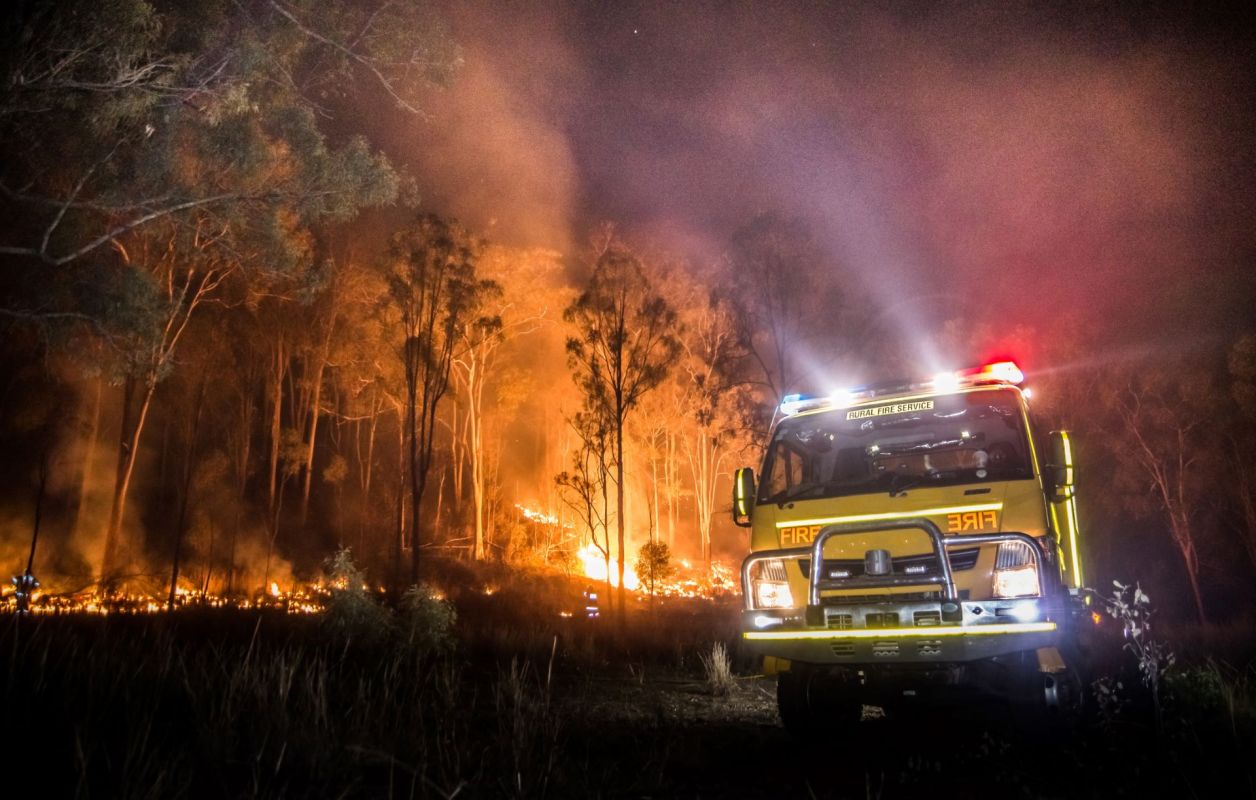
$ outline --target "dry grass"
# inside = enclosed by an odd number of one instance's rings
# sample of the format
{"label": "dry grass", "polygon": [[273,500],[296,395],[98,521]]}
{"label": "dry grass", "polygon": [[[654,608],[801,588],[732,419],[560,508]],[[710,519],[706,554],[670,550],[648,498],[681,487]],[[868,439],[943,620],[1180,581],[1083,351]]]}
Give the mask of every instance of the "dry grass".
{"label": "dry grass", "polygon": [[702,665],[707,687],[714,696],[721,697],[728,695],[736,688],[736,680],[733,674],[731,662],[726,648],[723,642],[714,642],[709,653],[700,654],[700,660]]}
{"label": "dry grass", "polygon": [[[274,614],[188,613],[169,618],[0,619],[0,700],[8,722],[6,787],[19,797],[24,779],[39,796],[169,798],[196,796],[374,797],[805,796],[809,786],[820,796],[861,796],[868,781],[892,795],[967,794],[974,769],[995,783],[1026,787],[1025,795],[1123,796],[1134,794],[1215,796],[1226,784],[1254,786],[1251,765],[1256,764],[1256,672],[1217,663],[1192,666],[1168,686],[1165,733],[1159,738],[1139,715],[1136,695],[1114,728],[1082,727],[1049,759],[1031,748],[1009,747],[997,727],[959,732],[947,713],[938,716],[934,735],[885,719],[867,720],[849,771],[825,769],[824,747],[790,741],[777,726],[771,682],[733,676],[755,670],[746,655],[724,644],[735,639],[736,611],[705,604],[669,605],[631,615],[625,623],[560,618],[561,592],[529,609],[517,600],[525,586],[506,581],[493,597],[471,591],[457,601],[457,616],[443,606],[396,610],[379,634],[366,633],[356,612],[342,625]],[[1079,785],[1070,771],[1088,775]]]}

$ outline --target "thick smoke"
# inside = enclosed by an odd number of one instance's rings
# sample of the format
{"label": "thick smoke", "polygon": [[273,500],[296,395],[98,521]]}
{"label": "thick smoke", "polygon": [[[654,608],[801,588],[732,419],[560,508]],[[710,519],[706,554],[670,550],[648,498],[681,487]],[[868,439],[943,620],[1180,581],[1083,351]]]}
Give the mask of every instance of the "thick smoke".
{"label": "thick smoke", "polygon": [[[1250,101],[1244,91],[1252,60],[1240,37],[1223,34],[1227,20],[1089,4],[1050,7],[904,3],[839,8],[809,4],[550,4],[523,8],[483,3],[447,7],[466,63],[451,90],[431,97],[432,117],[387,136],[398,158],[414,167],[425,206],[457,216],[501,243],[559,250],[574,284],[581,277],[580,245],[598,221],[614,220],[629,238],[693,263],[720,264],[732,233],[762,211],[803,218],[824,250],[834,277],[869,298],[876,319],[907,346],[909,362],[926,369],[992,352],[1044,360],[1056,341],[1086,336],[1125,349],[1211,335],[1218,321],[1247,313],[1239,299],[1253,288],[1242,265],[1256,248],[1244,211],[1252,164]],[[512,437],[501,460],[518,495],[544,494],[547,476],[526,476],[539,459],[531,437]],[[560,350],[523,362],[539,387],[567,386]],[[537,419],[534,405],[516,419]]]}

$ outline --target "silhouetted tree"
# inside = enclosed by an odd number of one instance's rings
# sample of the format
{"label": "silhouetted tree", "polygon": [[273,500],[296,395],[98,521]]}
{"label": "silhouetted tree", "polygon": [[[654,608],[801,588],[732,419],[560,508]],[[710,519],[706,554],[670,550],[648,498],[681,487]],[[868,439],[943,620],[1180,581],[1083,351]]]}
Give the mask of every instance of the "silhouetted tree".
{"label": "silhouetted tree", "polygon": [[496,288],[494,284],[477,278],[475,266],[484,245],[459,225],[428,214],[394,237],[389,255],[391,296],[399,313],[401,339],[399,353],[405,371],[405,438],[411,503],[410,538],[411,553],[410,578],[416,585],[419,579],[420,511],[436,437],[437,407],[448,388],[455,348],[470,326],[490,324],[476,316],[483,297]]}
{"label": "silhouetted tree", "polygon": [[675,334],[676,314],[655,291],[639,260],[621,245],[610,240],[598,256],[588,286],[565,311],[564,318],[574,326],[576,334],[567,340],[568,359],[577,383],[590,404],[603,412],[611,427],[612,460],[615,471],[618,568],[619,574],[618,597],[621,613],[625,608],[624,570],[626,561],[625,538],[624,434],[626,421],[643,396],[664,381],[680,348]]}
{"label": "silhouetted tree", "polygon": [[671,552],[666,542],[660,541],[651,541],[643,544],[639,550],[634,566],[639,577],[647,588],[653,601],[659,581],[665,580],[674,573],[674,568],[671,562]]}

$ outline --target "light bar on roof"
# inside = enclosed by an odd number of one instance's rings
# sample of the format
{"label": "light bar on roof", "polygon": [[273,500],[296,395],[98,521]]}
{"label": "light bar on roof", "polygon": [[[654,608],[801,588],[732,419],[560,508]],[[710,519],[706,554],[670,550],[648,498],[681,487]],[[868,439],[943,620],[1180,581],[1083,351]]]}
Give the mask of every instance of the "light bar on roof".
{"label": "light bar on roof", "polygon": [[868,393],[857,390],[843,390],[835,391],[825,396],[818,396],[799,394],[791,394],[784,397],[780,403],[779,410],[783,416],[791,416],[801,412],[822,407],[843,408],[868,395]]}
{"label": "light bar on roof", "polygon": [[[904,390],[923,390],[935,392],[951,392],[965,386],[987,383],[1004,383],[1019,386],[1024,380],[1024,373],[1013,361],[1001,361],[970,368],[939,373],[926,383],[899,386],[893,391],[900,393]],[[843,408],[891,391],[865,387],[855,389],[839,390],[825,396],[793,394],[784,396],[779,406],[779,413],[784,416],[792,416],[802,412],[824,407]]]}
{"label": "light bar on roof", "polygon": [[1024,375],[1021,369],[1012,361],[1001,361],[987,364],[973,370],[965,370],[963,377],[968,377],[975,380],[990,380],[1020,385],[1024,380]]}

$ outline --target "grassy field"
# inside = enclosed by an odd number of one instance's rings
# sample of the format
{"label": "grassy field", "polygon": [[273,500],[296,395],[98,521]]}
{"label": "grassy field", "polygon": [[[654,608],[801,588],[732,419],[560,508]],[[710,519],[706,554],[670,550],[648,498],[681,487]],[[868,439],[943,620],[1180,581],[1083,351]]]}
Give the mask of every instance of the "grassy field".
{"label": "grassy field", "polygon": [[[773,681],[755,675],[756,665],[736,648],[736,605],[698,601],[639,604],[625,624],[559,616],[570,596],[504,580],[492,594],[466,591],[451,604],[419,595],[388,611],[364,595],[343,597],[326,616],[186,610],[173,616],[0,618],[6,788],[29,786],[39,797],[128,797],[852,797],[977,796],[995,787],[1002,795],[1033,797],[1255,796],[1256,673],[1189,652],[1165,676],[1159,726],[1132,662],[1111,652],[1109,683],[1123,683],[1112,702],[1053,740],[1023,739],[996,712],[961,722],[949,713],[911,720],[869,719],[843,741],[797,742],[778,727]],[[729,647],[732,682],[709,679],[714,644]],[[1238,632],[1210,634],[1240,654],[1251,643]]]}

